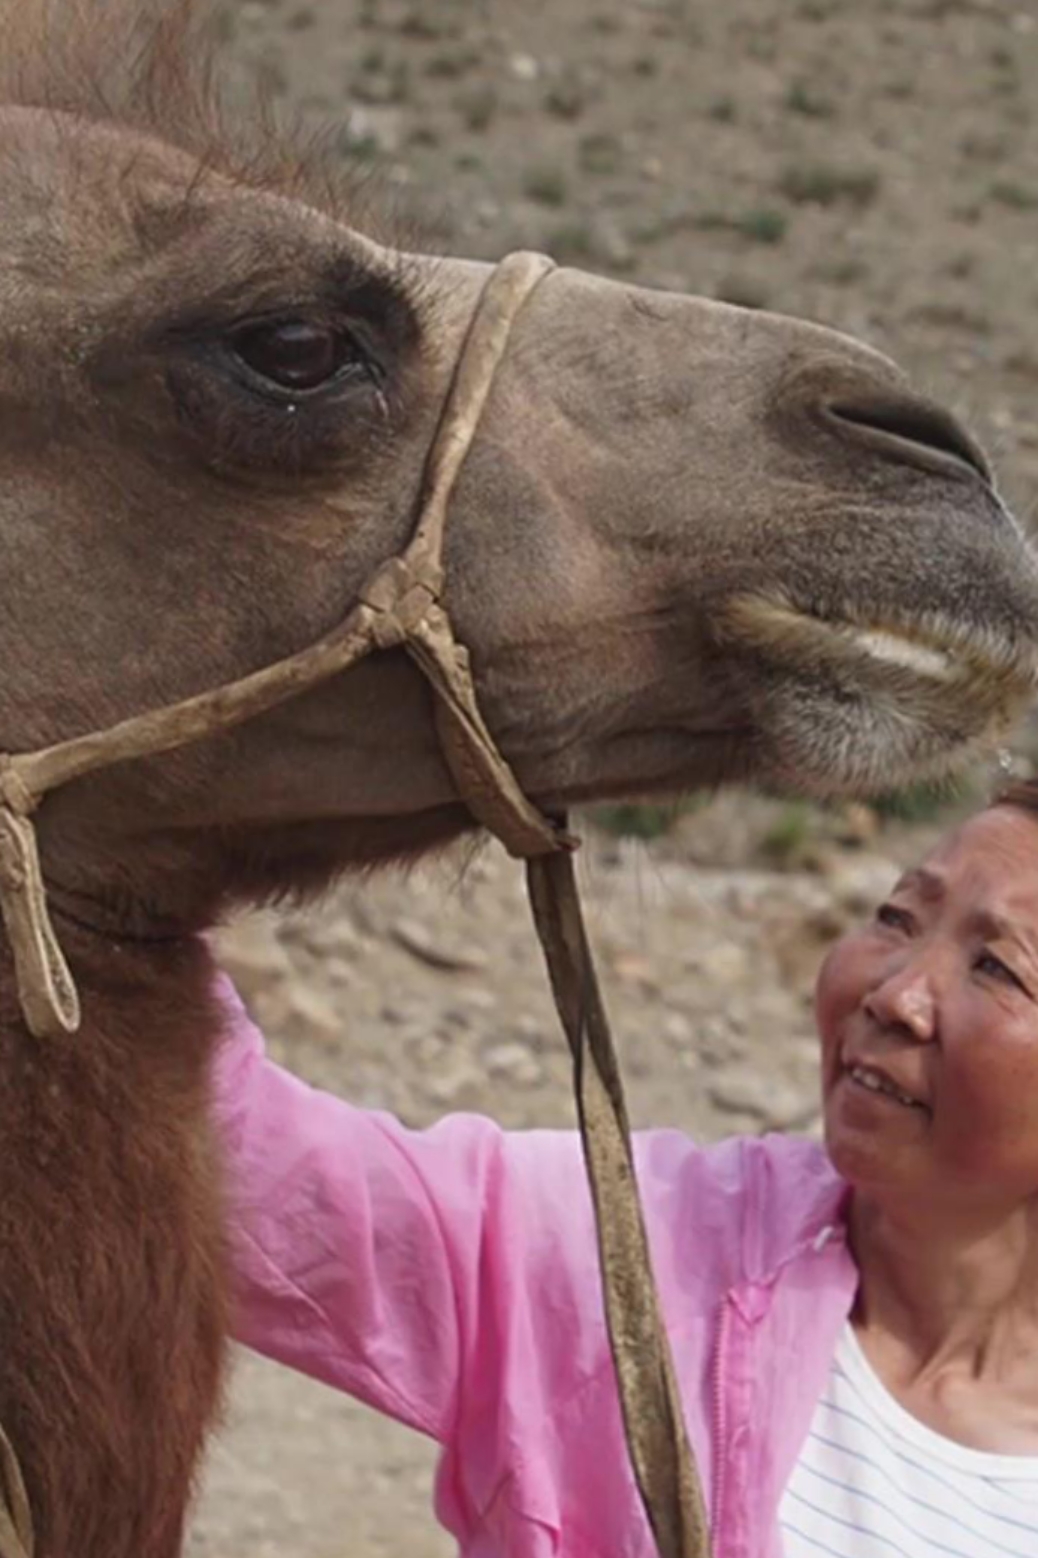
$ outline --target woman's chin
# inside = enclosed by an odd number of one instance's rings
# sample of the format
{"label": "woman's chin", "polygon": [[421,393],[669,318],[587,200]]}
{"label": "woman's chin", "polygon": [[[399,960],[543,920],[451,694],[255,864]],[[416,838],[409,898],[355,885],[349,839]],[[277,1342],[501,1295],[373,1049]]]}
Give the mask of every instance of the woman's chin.
{"label": "woman's chin", "polygon": [[[855,1187],[901,1186],[907,1190],[918,1175],[906,1176],[911,1166],[904,1157],[915,1144],[922,1141],[929,1119],[928,1113],[906,1106],[881,1094],[871,1092],[856,1084],[845,1072],[830,1089],[824,1103],[823,1119],[825,1144],[833,1166],[843,1179]],[[916,1163],[917,1173],[924,1167]]]}

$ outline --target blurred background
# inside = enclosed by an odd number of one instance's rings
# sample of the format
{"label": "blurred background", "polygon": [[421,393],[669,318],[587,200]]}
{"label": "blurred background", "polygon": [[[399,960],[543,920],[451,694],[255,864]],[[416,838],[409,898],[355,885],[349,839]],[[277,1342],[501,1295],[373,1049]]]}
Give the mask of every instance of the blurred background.
{"label": "blurred background", "polygon": [[[1029,525],[1038,499],[1038,0],[239,0],[214,11],[232,84],[256,83],[325,136],[333,158],[365,168],[415,246],[491,259],[525,246],[624,279],[804,315],[852,332],[897,357],[924,387],[965,415],[996,461],[1006,496]],[[921,791],[831,810],[734,794],[660,806],[612,807],[585,818],[581,871],[637,1124],[675,1124],[707,1139],[734,1132],[817,1129],[811,978],[830,939],[872,907],[902,861],[993,784],[994,769],[972,774],[955,795]],[[520,873],[495,845],[427,870],[344,887],[307,915],[260,916],[225,932],[224,957],[277,1056],[310,1080],[420,1125],[453,1108],[486,1110],[510,1126],[571,1124],[568,1070],[526,912]],[[429,1513],[433,1447],[311,1383],[244,1356],[238,1362],[227,1430],[214,1449],[189,1551],[196,1558],[445,1558],[454,1550]],[[1035,733],[1022,731],[1014,760],[1026,772],[1038,754]]]}

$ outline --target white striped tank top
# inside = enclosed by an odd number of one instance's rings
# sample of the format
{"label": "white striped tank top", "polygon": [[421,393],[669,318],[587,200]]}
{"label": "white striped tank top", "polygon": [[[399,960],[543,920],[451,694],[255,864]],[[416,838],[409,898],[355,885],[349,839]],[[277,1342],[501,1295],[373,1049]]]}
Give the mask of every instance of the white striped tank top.
{"label": "white striped tank top", "polygon": [[786,1558],[993,1558],[1038,1558],[1038,1458],[990,1454],[964,1447],[942,1437],[913,1418],[884,1387],[868,1363],[849,1323],[841,1334],[828,1384],[816,1408],[807,1440],[783,1498],[779,1520]]}

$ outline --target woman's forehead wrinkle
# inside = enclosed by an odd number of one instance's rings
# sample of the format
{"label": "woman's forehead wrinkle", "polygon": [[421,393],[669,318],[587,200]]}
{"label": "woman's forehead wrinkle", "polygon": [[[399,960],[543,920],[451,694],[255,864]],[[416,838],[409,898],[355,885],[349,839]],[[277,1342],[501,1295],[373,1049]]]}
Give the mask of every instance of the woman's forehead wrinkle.
{"label": "woman's forehead wrinkle", "polygon": [[913,893],[928,903],[939,905],[958,889],[966,894],[968,899],[963,921],[968,932],[987,940],[1007,940],[1017,942],[1038,955],[1038,861],[1032,881],[1029,875],[1023,880],[1007,880],[1001,871],[990,869],[993,863],[989,858],[976,870],[969,870],[956,882],[952,874],[926,866],[916,867],[904,873],[895,885],[894,893]]}
{"label": "woman's forehead wrinkle", "polygon": [[916,867],[904,873],[895,885],[895,891],[915,891],[923,898],[932,901],[938,901],[946,897],[947,887],[944,875],[928,867]]}
{"label": "woman's forehead wrinkle", "polygon": [[989,909],[977,909],[969,915],[967,923],[969,929],[985,940],[997,941],[1001,940],[1014,941],[1033,947],[1036,942],[1034,916],[1006,914]]}

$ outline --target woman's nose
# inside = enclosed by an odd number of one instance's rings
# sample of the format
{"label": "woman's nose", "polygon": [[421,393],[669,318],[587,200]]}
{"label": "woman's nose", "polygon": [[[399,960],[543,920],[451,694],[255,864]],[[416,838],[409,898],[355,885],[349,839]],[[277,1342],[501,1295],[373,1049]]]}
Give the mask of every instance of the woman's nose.
{"label": "woman's nose", "polygon": [[936,1024],[936,1004],[931,980],[926,970],[917,966],[910,966],[891,974],[876,985],[866,998],[865,1007],[870,1015],[881,1027],[899,1029],[919,1042],[927,1042],[934,1036]]}

